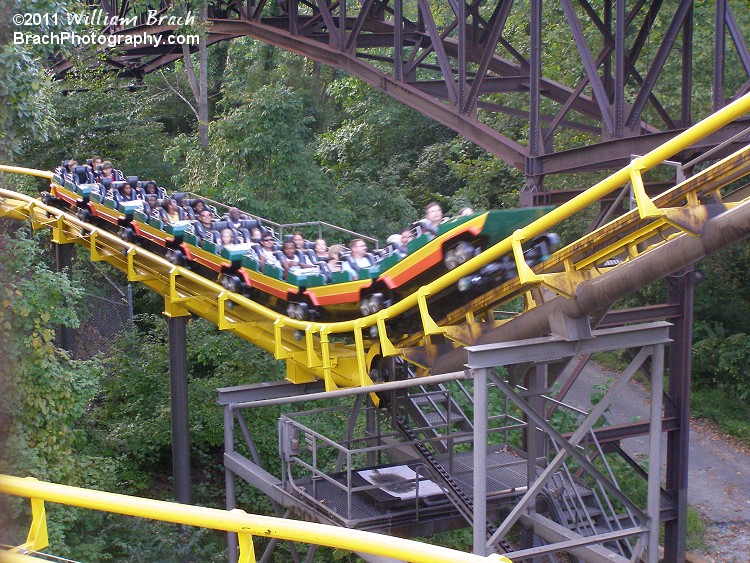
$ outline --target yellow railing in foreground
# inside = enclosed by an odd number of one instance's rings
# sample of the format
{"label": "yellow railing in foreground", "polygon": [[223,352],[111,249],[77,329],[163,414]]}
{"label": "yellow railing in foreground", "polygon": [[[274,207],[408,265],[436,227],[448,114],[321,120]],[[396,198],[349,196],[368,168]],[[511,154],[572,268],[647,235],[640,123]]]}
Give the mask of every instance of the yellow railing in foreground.
{"label": "yellow railing in foreground", "polygon": [[[229,511],[148,499],[44,482],[35,479],[0,475],[0,493],[31,498],[33,515],[28,541],[20,548],[37,551],[47,546],[45,501],[112,513],[210,529],[238,533],[241,562],[255,562],[252,536],[293,541],[382,556],[416,563],[511,562],[506,558],[496,553],[485,557],[405,539],[368,532],[321,524],[250,514],[238,509]],[[0,561],[8,560],[5,553],[0,552]]]}

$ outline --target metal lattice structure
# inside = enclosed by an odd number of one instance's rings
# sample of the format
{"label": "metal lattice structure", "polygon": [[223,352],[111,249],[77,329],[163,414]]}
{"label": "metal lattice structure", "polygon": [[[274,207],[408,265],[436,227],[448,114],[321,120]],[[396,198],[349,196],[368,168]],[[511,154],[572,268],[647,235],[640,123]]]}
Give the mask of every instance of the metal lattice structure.
{"label": "metal lattice structure", "polygon": [[[561,0],[557,2],[497,0],[493,1],[364,0],[348,4],[333,0],[215,1],[207,5],[207,45],[245,35],[346,71],[379,90],[443,124],[527,174],[527,193],[543,191],[543,178],[549,174],[615,168],[627,163],[632,155],[644,153],[750,90],[750,52],[746,46],[750,30],[740,25],[741,3],[719,0],[710,5],[656,0],[617,1]],[[110,17],[129,18],[124,28],[107,27],[103,32],[119,35],[151,35],[163,38],[160,46],[122,46],[105,60],[125,75],[141,76],[185,56],[183,47],[166,43],[178,30],[176,25],[148,24],[144,13],[136,12],[127,0],[92,2]],[[702,151],[743,131],[747,125],[739,122],[735,127],[701,141],[675,158],[684,163]],[[153,7],[160,15],[181,14],[174,2],[164,1]],[[73,68],[68,60],[57,63],[56,73],[61,77]],[[533,195],[524,204],[536,203]]]}

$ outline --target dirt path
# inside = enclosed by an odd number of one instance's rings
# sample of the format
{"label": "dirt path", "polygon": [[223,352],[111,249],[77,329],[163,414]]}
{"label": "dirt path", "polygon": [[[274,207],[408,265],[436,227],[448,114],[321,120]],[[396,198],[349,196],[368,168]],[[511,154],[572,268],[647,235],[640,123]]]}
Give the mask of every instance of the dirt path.
{"label": "dirt path", "polygon": [[[706,561],[721,563],[750,561],[750,452],[720,433],[712,425],[702,421],[693,421],[691,425],[689,457],[689,502],[706,520],[706,540],[708,548],[702,555]],[[611,424],[627,422],[637,419],[646,420],[649,416],[649,393],[643,386],[631,382],[619,396],[606,415]],[[590,396],[594,386],[603,384],[614,374],[589,361],[568,397],[569,402],[582,408],[590,407]],[[648,436],[623,441],[623,448],[638,460],[645,459],[648,454]],[[662,451],[666,451],[666,435],[663,435]],[[662,468],[666,465],[663,459]]]}

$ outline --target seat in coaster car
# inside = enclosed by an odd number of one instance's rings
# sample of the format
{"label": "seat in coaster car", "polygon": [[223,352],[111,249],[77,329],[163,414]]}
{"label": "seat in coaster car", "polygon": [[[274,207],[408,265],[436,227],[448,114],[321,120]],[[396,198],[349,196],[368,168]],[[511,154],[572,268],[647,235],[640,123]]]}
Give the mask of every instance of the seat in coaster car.
{"label": "seat in coaster car", "polygon": [[75,185],[88,184],[94,182],[93,174],[87,166],[75,166],[73,169],[73,181]]}

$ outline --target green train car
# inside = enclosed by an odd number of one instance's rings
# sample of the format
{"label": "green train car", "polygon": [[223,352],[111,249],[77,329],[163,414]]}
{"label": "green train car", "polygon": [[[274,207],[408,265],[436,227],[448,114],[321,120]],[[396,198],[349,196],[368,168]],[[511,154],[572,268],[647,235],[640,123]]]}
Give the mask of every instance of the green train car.
{"label": "green train car", "polygon": [[[548,212],[551,208],[496,210],[451,218],[442,222],[435,233],[422,232],[415,226],[415,237],[405,249],[386,248],[371,258],[371,265],[360,269],[357,276],[347,271],[329,272],[322,263],[319,268],[286,273],[280,268],[269,265],[262,269],[256,246],[250,242],[220,246],[213,239],[198,237],[190,219],[167,223],[157,216],[146,215],[142,200],[116,202],[114,198],[106,197],[100,184],[73,184],[56,175],[52,181],[47,201],[77,214],[79,218],[118,233],[122,238],[160,254],[174,264],[184,266],[220,283],[228,290],[239,293],[295,319],[329,321],[349,320],[372,314],[414,293],[422,286],[435,280]],[[430,300],[444,302],[453,307],[517,275],[512,257],[504,257],[467,276]],[[533,265],[546,259],[557,247],[558,237],[550,232],[523,245],[526,262]],[[254,219],[256,225],[262,227],[261,220]]]}

